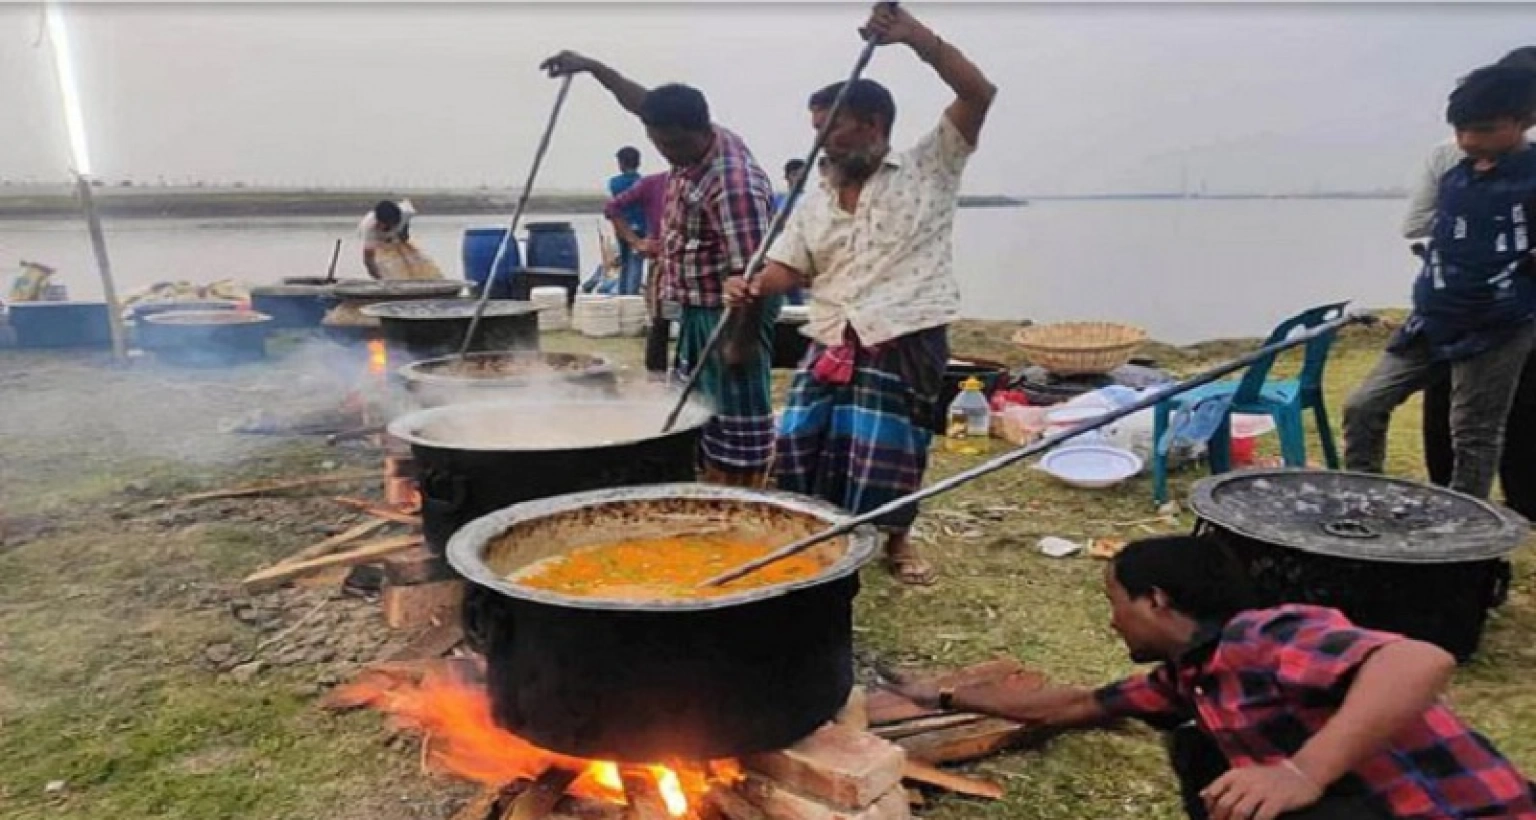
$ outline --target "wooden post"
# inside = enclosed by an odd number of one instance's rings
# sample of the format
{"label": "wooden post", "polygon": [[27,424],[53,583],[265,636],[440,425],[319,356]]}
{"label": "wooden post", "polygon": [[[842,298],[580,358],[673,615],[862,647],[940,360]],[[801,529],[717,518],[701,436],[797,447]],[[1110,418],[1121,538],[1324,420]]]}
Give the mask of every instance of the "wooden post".
{"label": "wooden post", "polygon": [[109,324],[114,356],[118,364],[127,364],[126,338],[121,307],[112,276],[103,229],[94,202],[90,181],[82,174],[76,173],[76,181],[104,294],[108,309]]}

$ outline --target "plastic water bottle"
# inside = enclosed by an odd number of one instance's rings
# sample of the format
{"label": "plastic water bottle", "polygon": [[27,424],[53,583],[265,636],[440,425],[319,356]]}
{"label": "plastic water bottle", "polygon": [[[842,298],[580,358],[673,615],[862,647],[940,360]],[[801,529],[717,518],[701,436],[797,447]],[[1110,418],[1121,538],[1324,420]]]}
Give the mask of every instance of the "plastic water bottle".
{"label": "plastic water bottle", "polygon": [[960,384],[961,390],[949,406],[947,417],[946,434],[952,450],[967,454],[975,454],[981,451],[990,433],[990,404],[982,391],[983,383],[975,377],[969,377]]}

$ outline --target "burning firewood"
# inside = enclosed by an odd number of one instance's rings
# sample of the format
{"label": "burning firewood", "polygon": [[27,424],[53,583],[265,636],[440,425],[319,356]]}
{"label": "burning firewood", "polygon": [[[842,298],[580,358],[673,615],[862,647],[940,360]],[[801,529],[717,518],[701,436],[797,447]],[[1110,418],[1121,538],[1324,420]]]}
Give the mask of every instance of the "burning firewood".
{"label": "burning firewood", "polygon": [[565,794],[566,790],[580,774],[579,770],[557,766],[552,766],[541,774],[528,789],[514,799],[508,811],[502,815],[502,820],[541,820],[551,813]]}
{"label": "burning firewood", "polygon": [[643,768],[621,767],[620,774],[630,811],[628,816],[632,820],[670,820],[671,816],[657,781],[650,772]]}

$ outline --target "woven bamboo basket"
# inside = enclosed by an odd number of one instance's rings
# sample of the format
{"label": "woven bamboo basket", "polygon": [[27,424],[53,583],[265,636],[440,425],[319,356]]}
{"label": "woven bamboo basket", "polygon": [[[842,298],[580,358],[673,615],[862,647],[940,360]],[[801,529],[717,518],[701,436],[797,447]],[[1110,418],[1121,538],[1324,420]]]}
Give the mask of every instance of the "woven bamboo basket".
{"label": "woven bamboo basket", "polygon": [[1103,322],[1072,322],[1026,327],[1017,331],[1013,339],[1023,350],[1029,361],[1058,375],[1081,375],[1106,373],[1127,363],[1148,336],[1142,328],[1122,324]]}

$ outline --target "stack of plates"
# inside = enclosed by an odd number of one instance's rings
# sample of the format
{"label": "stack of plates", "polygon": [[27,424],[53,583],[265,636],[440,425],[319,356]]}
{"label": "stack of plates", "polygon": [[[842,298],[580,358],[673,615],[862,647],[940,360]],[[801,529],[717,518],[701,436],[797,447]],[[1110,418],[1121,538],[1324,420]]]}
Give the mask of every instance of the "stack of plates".
{"label": "stack of plates", "polygon": [[530,300],[539,313],[538,323],[540,331],[555,331],[568,329],[572,323],[568,306],[568,292],[563,286],[533,287],[530,292]]}
{"label": "stack of plates", "polygon": [[577,297],[572,323],[577,330],[586,336],[597,338],[618,336],[621,332],[618,303],[613,297],[594,295],[586,295]]}
{"label": "stack of plates", "polygon": [[618,304],[618,310],[620,334],[624,336],[644,336],[648,318],[648,314],[645,296],[618,296],[615,300]]}

